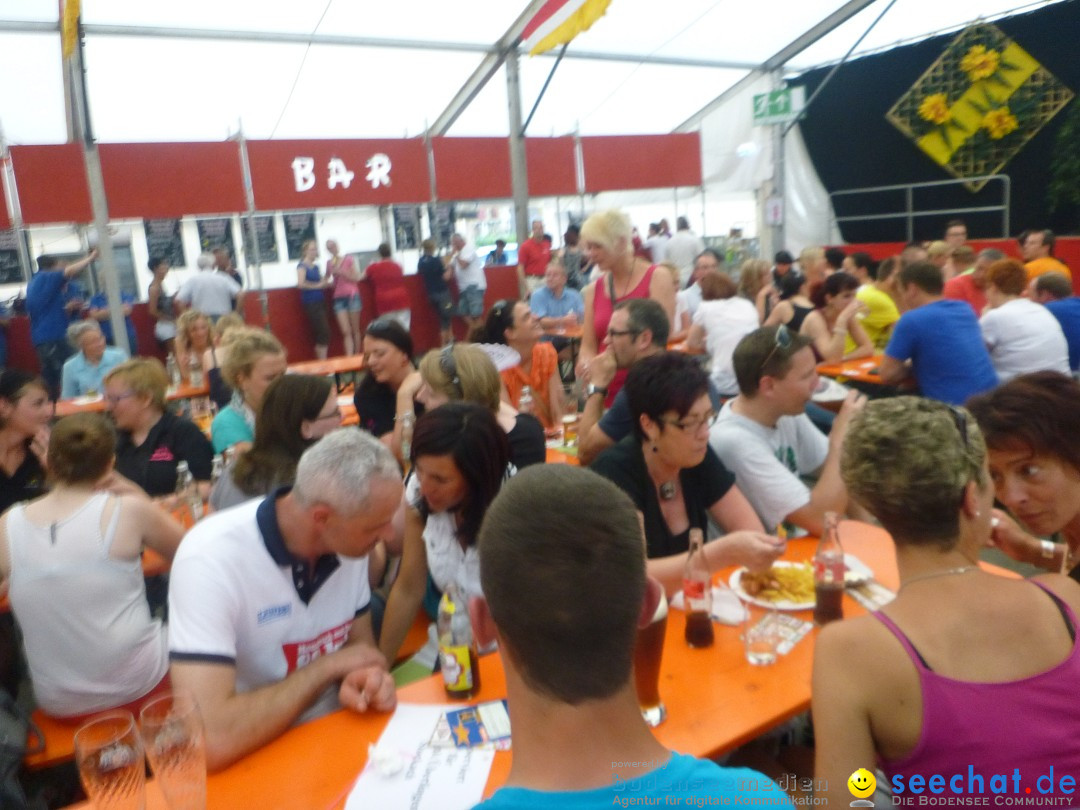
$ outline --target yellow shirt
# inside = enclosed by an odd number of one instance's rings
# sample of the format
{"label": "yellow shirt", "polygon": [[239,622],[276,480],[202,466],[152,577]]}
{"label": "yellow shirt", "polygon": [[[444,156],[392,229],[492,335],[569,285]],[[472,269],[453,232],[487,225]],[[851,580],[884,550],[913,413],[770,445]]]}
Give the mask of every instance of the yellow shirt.
{"label": "yellow shirt", "polygon": [[[866,284],[858,289],[856,299],[865,304],[868,310],[862,318],[860,322],[877,351],[883,350],[888,342],[893,326],[900,316],[894,301],[889,295],[870,284]],[[845,354],[854,350],[856,345],[849,334],[845,343]]]}

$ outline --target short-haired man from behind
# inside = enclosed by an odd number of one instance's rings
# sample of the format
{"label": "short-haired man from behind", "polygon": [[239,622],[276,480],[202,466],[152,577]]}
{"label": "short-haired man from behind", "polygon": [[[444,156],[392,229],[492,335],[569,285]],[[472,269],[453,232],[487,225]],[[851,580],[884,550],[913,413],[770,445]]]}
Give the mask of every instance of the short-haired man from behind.
{"label": "short-haired man from behind", "polygon": [[[733,363],[741,394],[726,403],[710,432],[710,444],[725,466],[734,473],[740,489],[752,505],[768,531],[784,523],[817,535],[822,531],[825,511],[845,512],[849,501],[839,473],[839,455],[851,416],[862,408],[866,398],[852,391],[842,405],[828,438],[816,428],[804,411],[817,385],[818,377],[810,339],[781,326],[761,328],[744,337],[735,350]],[[811,490],[800,477],[816,474],[818,481]]]}
{"label": "short-haired man from behind", "polygon": [[878,371],[885,385],[898,385],[909,377],[913,377],[923,396],[957,405],[963,404],[969,397],[998,385],[998,379],[985,346],[976,316],[968,304],[943,298],[944,283],[941,269],[929,262],[919,261],[900,269],[898,286],[907,309],[896,324]]}
{"label": "short-haired man from behind", "polygon": [[1068,343],[1070,368],[1074,373],[1080,370],[1080,297],[1075,296],[1070,280],[1060,273],[1050,272],[1037,277],[1030,283],[1030,299],[1044,305],[1058,321]]}
{"label": "short-haired man from behind", "polygon": [[989,265],[1006,257],[1002,251],[992,248],[988,248],[978,252],[973,269],[968,273],[962,273],[949,280],[945,283],[943,294],[945,299],[966,301],[972,308],[977,318],[981,316],[987,305],[986,296],[986,275]]}
{"label": "short-haired man from behind", "polygon": [[640,524],[633,503],[613,484],[586,469],[534,465],[505,484],[488,511],[478,539],[484,600],[475,604],[476,624],[495,629],[505,669],[513,736],[514,758],[506,785],[479,807],[483,810],[510,808],[606,808],[628,795],[657,804],[673,800],[687,805],[706,798],[733,804],[790,805],[784,793],[755,771],[727,768],[668,750],[657,741],[641,718],[631,672],[636,630],[643,616],[651,617],[659,591],[647,583]]}
{"label": "short-haired man from behind", "polygon": [[299,460],[294,486],[217,513],[202,521],[187,534],[171,569],[169,642],[172,686],[193,694],[205,721],[208,767],[217,770],[273,740],[291,725],[342,706],[358,711],[388,711],[396,705],[393,681],[373,640],[370,620],[367,554],[379,540],[389,538],[403,490],[397,461],[377,439],[361,431],[339,429],[308,449]]}
{"label": "short-haired man from behind", "polygon": [[586,466],[602,452],[632,431],[632,419],[625,393],[620,390],[608,411],[603,410],[608,387],[619,369],[628,369],[639,360],[666,350],[670,324],[661,304],[651,299],[631,299],[617,304],[610,320],[604,351],[591,360],[587,369],[587,383],[584,389],[585,401],[579,424],[579,439],[578,456],[581,465]]}

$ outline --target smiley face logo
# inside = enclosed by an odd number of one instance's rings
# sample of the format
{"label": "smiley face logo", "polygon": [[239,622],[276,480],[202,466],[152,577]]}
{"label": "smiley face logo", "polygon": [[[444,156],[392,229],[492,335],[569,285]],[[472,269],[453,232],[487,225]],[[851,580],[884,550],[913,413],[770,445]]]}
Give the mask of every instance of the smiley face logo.
{"label": "smiley face logo", "polygon": [[876,789],[876,779],[873,773],[864,768],[860,768],[851,774],[848,781],[849,792],[855,797],[861,799],[865,799],[873,795]]}

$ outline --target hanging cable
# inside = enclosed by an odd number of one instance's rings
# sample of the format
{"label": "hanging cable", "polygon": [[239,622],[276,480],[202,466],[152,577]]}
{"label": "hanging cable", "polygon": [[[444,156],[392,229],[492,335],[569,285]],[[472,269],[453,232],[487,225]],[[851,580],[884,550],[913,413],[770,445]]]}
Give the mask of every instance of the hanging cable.
{"label": "hanging cable", "polygon": [[[280,124],[289,106],[305,64],[312,45],[310,41],[306,45],[304,52],[288,94],[281,111],[270,134],[269,138],[273,139]],[[328,1],[318,21],[311,33],[313,36],[319,29],[334,0],[328,0]]]}

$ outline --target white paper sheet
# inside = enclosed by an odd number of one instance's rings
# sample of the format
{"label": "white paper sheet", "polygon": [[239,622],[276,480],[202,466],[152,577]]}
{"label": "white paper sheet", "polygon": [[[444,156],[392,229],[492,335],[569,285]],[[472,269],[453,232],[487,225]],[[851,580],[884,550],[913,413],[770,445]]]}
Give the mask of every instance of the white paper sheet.
{"label": "white paper sheet", "polygon": [[375,756],[371,756],[346,801],[346,810],[367,810],[384,807],[406,807],[415,810],[467,810],[480,801],[487,781],[495,751],[436,747],[430,744],[434,729],[447,707],[438,705],[399,704],[377,744]]}

